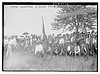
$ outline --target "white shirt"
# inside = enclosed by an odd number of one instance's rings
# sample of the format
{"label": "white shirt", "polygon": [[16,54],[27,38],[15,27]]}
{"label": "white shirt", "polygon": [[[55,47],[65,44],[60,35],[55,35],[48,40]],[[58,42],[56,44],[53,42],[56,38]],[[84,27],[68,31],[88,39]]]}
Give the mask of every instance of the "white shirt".
{"label": "white shirt", "polygon": [[90,44],[90,39],[88,38],[86,38],[86,44]]}

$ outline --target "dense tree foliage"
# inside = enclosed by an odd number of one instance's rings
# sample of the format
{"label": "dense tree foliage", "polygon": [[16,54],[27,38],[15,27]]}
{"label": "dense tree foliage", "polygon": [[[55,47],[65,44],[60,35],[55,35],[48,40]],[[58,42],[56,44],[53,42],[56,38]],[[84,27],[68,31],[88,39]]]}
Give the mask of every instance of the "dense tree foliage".
{"label": "dense tree foliage", "polygon": [[98,26],[96,25],[97,23],[97,8],[94,6],[95,7],[91,6],[93,7],[86,5],[59,5],[58,7],[62,9],[58,11],[60,12],[56,12],[59,14],[56,16],[57,17],[53,19],[56,21],[51,24],[53,28],[53,30],[58,30],[63,29],[63,32],[67,31],[66,30],[70,31],[74,30],[76,34],[77,37],[78,35],[79,29],[83,29],[81,30],[84,31],[86,33],[87,32],[87,28],[91,30],[97,29],[93,26]]}

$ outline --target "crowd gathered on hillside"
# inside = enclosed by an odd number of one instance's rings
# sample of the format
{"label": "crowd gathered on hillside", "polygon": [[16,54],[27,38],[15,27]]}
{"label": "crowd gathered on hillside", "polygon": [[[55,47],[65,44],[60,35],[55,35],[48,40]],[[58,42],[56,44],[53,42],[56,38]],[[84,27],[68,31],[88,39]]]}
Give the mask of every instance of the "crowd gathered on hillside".
{"label": "crowd gathered on hillside", "polygon": [[32,53],[36,55],[38,54],[36,53],[41,53],[43,55],[51,55],[66,56],[70,56],[74,57],[76,56],[80,56],[80,57],[89,55],[90,56],[97,55],[97,50],[98,52],[97,45],[98,45],[97,42],[97,31],[92,31],[90,32],[83,32],[76,34],[76,32],[75,32],[71,34],[65,33],[67,34],[59,34],[55,36],[54,34],[50,35],[47,36],[43,34],[44,35],[38,35],[34,34],[24,33],[20,36],[15,35],[9,36],[4,36],[4,53],[6,56],[7,57],[12,54],[14,50],[22,50],[26,52],[28,55],[28,53]]}

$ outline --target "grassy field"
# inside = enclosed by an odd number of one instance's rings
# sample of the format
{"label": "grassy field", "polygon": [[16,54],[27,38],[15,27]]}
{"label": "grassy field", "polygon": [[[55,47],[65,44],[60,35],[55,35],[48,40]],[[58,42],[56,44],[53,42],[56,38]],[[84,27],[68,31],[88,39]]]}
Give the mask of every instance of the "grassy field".
{"label": "grassy field", "polygon": [[4,70],[30,70],[34,71],[35,70],[51,70],[49,71],[54,70],[69,71],[97,71],[97,59],[96,55],[95,57],[89,57],[88,60],[84,60],[81,56],[81,58],[73,58],[68,56],[64,57],[66,56],[53,56],[47,55],[49,56],[45,56],[42,58],[38,57],[33,54],[28,54],[24,52],[18,51],[17,52],[13,52],[13,54],[7,58],[4,58]]}

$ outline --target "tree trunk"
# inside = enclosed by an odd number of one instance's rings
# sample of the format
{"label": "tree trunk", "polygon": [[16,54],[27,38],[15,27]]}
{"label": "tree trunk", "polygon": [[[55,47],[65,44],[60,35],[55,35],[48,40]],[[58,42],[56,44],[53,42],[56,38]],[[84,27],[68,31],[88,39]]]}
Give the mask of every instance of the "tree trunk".
{"label": "tree trunk", "polygon": [[78,33],[78,25],[76,25],[76,36],[75,40],[77,43]]}

